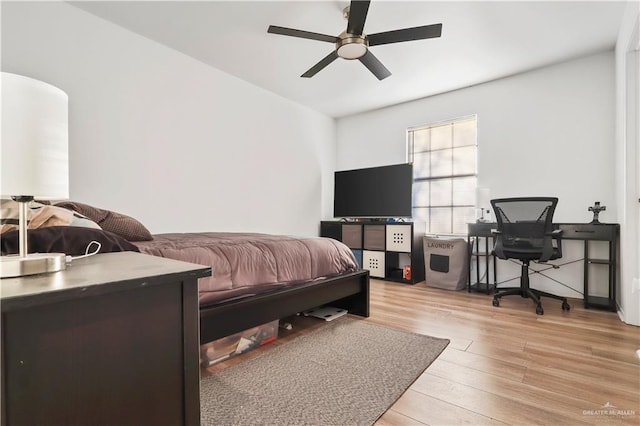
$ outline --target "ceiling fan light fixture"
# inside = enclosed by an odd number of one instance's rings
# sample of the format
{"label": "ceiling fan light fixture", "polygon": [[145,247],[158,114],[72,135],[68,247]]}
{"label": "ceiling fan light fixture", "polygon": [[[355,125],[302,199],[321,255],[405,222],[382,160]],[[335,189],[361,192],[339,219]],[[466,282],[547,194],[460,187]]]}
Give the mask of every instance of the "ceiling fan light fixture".
{"label": "ceiling fan light fixture", "polygon": [[342,36],[336,44],[336,52],[339,57],[350,60],[358,59],[363,56],[367,53],[367,43],[366,39],[362,36],[356,36],[347,34]]}
{"label": "ceiling fan light fixture", "polygon": [[367,51],[366,45],[352,43],[354,44],[349,44],[343,45],[338,48],[337,53],[341,58],[350,60],[357,59],[365,55]]}
{"label": "ceiling fan light fixture", "polygon": [[442,23],[382,32],[365,35],[364,28],[371,0],[351,0],[349,4],[343,11],[343,16],[347,21],[347,29],[337,36],[333,36],[296,29],[269,25],[267,32],[275,34],[327,42],[335,44],[335,49],[300,76],[306,78],[311,78],[338,58],[349,60],[357,59],[380,81],[390,76],[391,72],[379,61],[373,53],[369,51],[369,46],[373,46],[440,37],[442,30]]}

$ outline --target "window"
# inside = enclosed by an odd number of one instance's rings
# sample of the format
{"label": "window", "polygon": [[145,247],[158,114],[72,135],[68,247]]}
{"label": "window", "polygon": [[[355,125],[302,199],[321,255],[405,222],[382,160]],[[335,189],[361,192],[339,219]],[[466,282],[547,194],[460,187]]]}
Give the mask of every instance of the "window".
{"label": "window", "polygon": [[475,221],[475,212],[474,208],[477,183],[477,117],[473,116],[428,126],[408,129],[408,161],[413,163],[414,182],[413,187],[413,219],[423,221],[427,224],[427,232],[437,234],[466,234],[466,224]]}

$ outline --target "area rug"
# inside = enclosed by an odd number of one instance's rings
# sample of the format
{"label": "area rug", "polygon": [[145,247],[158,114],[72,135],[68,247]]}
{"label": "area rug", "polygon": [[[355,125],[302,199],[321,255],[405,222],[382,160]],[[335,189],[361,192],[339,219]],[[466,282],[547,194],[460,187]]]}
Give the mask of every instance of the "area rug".
{"label": "area rug", "polygon": [[267,351],[260,355],[201,379],[201,424],[205,426],[225,425],[371,425],[387,410],[440,354],[450,341],[403,331],[348,317],[341,317],[318,329]]}

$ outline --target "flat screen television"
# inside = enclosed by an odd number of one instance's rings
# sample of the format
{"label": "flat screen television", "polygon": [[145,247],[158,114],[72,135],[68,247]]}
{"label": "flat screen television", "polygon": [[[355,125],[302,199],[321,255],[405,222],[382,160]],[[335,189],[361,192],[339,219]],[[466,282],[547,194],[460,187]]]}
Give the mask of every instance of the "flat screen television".
{"label": "flat screen television", "polygon": [[335,172],[334,202],[334,217],[349,218],[403,218],[412,216],[412,191],[413,177],[412,164],[398,164],[387,166],[341,171]]}

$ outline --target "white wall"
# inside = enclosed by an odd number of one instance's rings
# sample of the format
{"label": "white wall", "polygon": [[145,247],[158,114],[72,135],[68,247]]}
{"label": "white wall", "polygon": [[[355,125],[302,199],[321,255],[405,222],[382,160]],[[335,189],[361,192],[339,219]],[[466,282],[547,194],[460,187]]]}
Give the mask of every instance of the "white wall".
{"label": "white wall", "polygon": [[337,168],[344,169],[406,162],[406,128],[476,114],[478,118],[478,157],[479,186],[489,188],[491,198],[527,195],[543,195],[556,196],[560,199],[555,216],[557,222],[589,222],[592,216],[586,209],[598,200],[608,208],[600,217],[602,221],[614,222],[616,217],[614,186],[614,116],[614,52],[607,52],[452,92],[337,120]]}
{"label": "white wall", "polygon": [[[452,92],[341,119],[337,123],[337,169],[347,169],[406,162],[406,128],[477,114],[478,121],[478,158],[479,186],[489,188],[491,198],[531,195],[557,196],[560,200],[554,218],[556,222],[589,222],[593,216],[587,209],[597,200],[608,209],[599,215],[602,222],[616,222],[615,172],[615,79],[613,50]],[[545,272],[552,280],[536,274],[530,279],[533,287],[570,297],[582,298],[582,242],[568,241],[563,245],[564,257],[554,263],[569,265]],[[498,281],[508,285],[518,285],[519,267],[508,262],[499,262]],[[604,295],[607,281],[606,272],[592,271],[598,284],[597,294]],[[536,265],[534,269],[541,270],[546,268]],[[604,247],[593,247],[601,252]],[[554,278],[567,286],[559,285]]]}
{"label": "white wall", "polygon": [[56,85],[68,93],[70,102],[70,198],[138,217],[153,233],[201,231],[249,231],[307,235],[317,235],[320,218],[331,213],[333,175],[335,156],[335,125],[334,120],[222,72],[157,43],[128,31],[67,4],[58,2],[24,3],[2,2],[2,70],[32,77]]}
{"label": "white wall", "polygon": [[617,114],[616,129],[616,163],[620,165],[616,171],[616,188],[618,211],[618,220],[621,224],[621,279],[619,285],[618,300],[621,308],[620,315],[624,321],[631,324],[640,325],[640,205],[638,201],[640,197],[640,72],[639,68],[640,58],[640,2],[629,2],[625,11],[617,41],[615,54],[616,68],[616,110]]}

